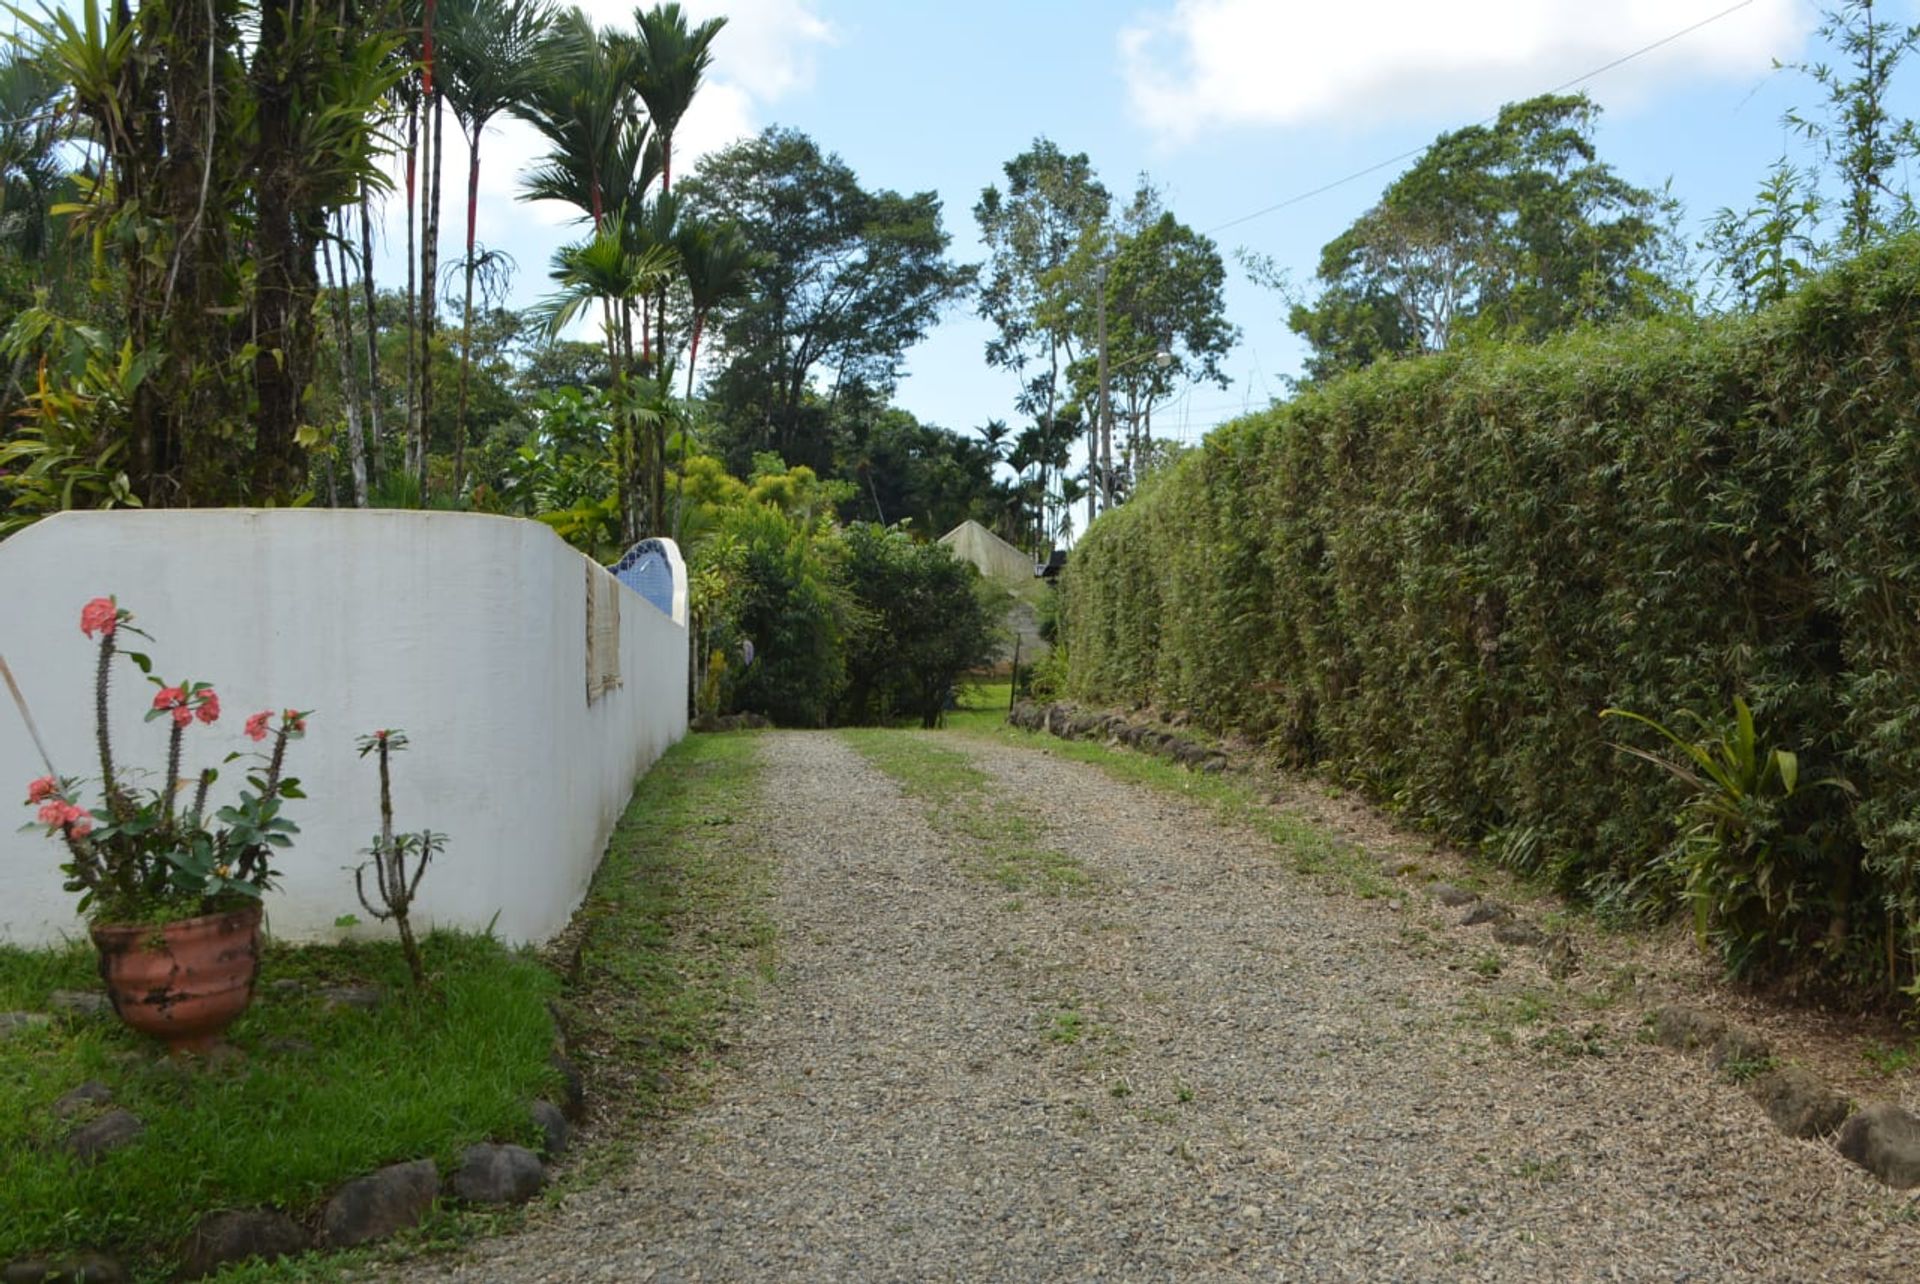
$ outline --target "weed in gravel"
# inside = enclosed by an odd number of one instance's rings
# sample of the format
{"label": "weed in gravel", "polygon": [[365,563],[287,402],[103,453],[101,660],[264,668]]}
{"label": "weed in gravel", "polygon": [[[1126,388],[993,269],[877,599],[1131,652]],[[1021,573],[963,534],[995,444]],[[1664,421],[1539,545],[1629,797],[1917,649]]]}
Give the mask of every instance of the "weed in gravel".
{"label": "weed in gravel", "polygon": [[1054,1013],[1045,1035],[1049,1041],[1063,1045],[1071,1045],[1079,1043],[1084,1034],[1084,1022],[1080,1012],[1073,1008],[1066,1008]]}
{"label": "weed in gravel", "polygon": [[[1267,837],[1299,873],[1334,877],[1360,899],[1401,899],[1405,891],[1384,873],[1367,853],[1291,813],[1274,809],[1242,781],[1228,775],[1202,775],[1177,764],[1127,749],[1111,749],[1095,742],[1048,739],[1047,751],[1068,759],[1093,765],[1115,779],[1177,794],[1211,806],[1221,821],[1251,829]],[[1031,744],[1036,734],[1011,727],[1001,718],[976,715],[949,725],[970,735],[985,735],[1019,744]]]}
{"label": "weed in gravel", "polygon": [[1731,1059],[1722,1063],[1718,1070],[1721,1076],[1732,1083],[1741,1084],[1749,1083],[1777,1067],[1777,1059],[1771,1056]]}
{"label": "weed in gravel", "polygon": [[1012,801],[995,795],[993,779],[962,752],[943,747],[925,733],[860,728],[839,733],[846,742],[911,796],[925,804],[929,823],[940,832],[966,840],[968,868],[1012,892],[1032,890],[1052,895],[1086,889],[1093,881],[1078,859],[1043,842],[1044,829],[1035,819],[1019,811]]}
{"label": "weed in gravel", "polygon": [[1920,1040],[1901,1046],[1890,1045],[1873,1039],[1861,1050],[1862,1059],[1875,1071],[1885,1077],[1896,1077],[1920,1067]]}
{"label": "weed in gravel", "polygon": [[1471,969],[1475,974],[1484,978],[1494,978],[1501,974],[1503,963],[1501,956],[1496,952],[1488,952],[1479,956],[1472,962]]}
{"label": "weed in gravel", "polygon": [[1526,1157],[1513,1169],[1513,1175],[1521,1180],[1542,1183],[1558,1182],[1571,1176],[1571,1162],[1566,1156],[1557,1156],[1549,1158]]}

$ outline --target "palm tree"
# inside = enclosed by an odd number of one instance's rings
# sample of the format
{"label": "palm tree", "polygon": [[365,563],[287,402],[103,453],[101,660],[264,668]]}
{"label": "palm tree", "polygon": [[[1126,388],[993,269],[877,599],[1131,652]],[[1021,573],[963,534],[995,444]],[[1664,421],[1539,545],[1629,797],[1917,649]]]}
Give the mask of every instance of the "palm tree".
{"label": "palm tree", "polygon": [[533,94],[545,79],[541,59],[554,15],[545,0],[452,0],[442,17],[440,54],[445,94],[469,147],[461,367],[457,407],[453,489],[457,496],[463,483],[471,357],[473,298],[476,270],[475,243],[482,137],[492,118]]}
{"label": "palm tree", "polygon": [[687,398],[692,399],[698,351],[707,321],[714,310],[746,295],[752,284],[754,270],[761,265],[763,259],[736,225],[699,220],[684,221],[676,240],[689,301],[690,319],[687,383]]}
{"label": "palm tree", "polygon": [[524,199],[562,199],[577,206],[591,219],[596,233],[605,227],[607,211],[636,201],[650,183],[648,133],[636,94],[632,41],[607,39],[578,7],[557,17],[540,60],[544,75],[529,95],[509,108],[545,136],[551,148],[543,163],[523,184]]}
{"label": "palm tree", "polygon": [[652,120],[661,151],[662,192],[670,190],[672,146],[673,135],[699,87],[700,78],[711,62],[711,42],[727,22],[723,16],[707,20],[690,30],[679,3],[663,3],[648,11],[635,10],[637,90]]}
{"label": "palm tree", "polygon": [[678,259],[671,247],[655,245],[636,251],[627,235],[627,222],[623,209],[607,220],[607,226],[584,243],[557,251],[551,276],[561,290],[536,307],[535,314],[543,319],[549,337],[556,336],[596,302],[603,307],[608,355],[613,371],[612,407],[616,419],[610,439],[621,503],[623,535],[629,543],[664,529],[665,400],[651,381],[632,379],[633,357],[631,326],[615,323],[629,315],[632,301],[650,294],[675,273]]}

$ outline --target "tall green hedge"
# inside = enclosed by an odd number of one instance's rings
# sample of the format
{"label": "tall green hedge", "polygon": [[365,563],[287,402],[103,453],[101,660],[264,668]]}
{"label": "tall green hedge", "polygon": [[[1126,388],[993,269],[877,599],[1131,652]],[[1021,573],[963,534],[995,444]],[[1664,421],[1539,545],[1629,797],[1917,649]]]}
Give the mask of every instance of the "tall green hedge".
{"label": "tall green hedge", "polygon": [[1735,696],[1748,700],[1771,741],[1800,752],[1803,780],[1840,774],[1856,792],[1824,791],[1822,823],[1843,836],[1826,867],[1798,872],[1774,954],[1829,977],[1880,988],[1910,981],[1920,937],[1920,241],[1908,239],[1838,269],[1759,317],[1611,328],[1536,346],[1486,349],[1378,365],[1221,430],[1088,530],[1067,568],[1064,625],[1073,695],[1187,707],[1213,727],[1253,732],[1299,762],[1323,765],[1444,832],[1575,890],[1658,901],[1678,896],[1668,865],[1681,787],[1609,742],[1657,743],[1597,714],[1615,706],[1659,717],[1725,718]]}

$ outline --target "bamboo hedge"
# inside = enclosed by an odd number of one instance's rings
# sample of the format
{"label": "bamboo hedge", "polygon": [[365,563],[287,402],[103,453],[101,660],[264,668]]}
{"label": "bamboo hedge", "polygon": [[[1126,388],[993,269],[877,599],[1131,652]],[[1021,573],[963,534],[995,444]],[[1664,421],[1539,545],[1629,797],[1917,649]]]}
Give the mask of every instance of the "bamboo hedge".
{"label": "bamboo hedge", "polygon": [[[1088,530],[1067,568],[1063,612],[1068,691],[1078,698],[1184,707],[1213,729],[1245,731],[1503,862],[1600,900],[1662,909],[1692,898],[1736,969],[1836,983],[1859,996],[1911,985],[1920,943],[1920,243],[1912,237],[1833,270],[1775,309],[1748,318],[1658,322],[1378,365],[1218,431]],[[1664,747],[1645,727],[1598,717],[1608,707],[1648,714],[1710,743],[1739,698],[1753,707],[1762,740],[1797,752],[1799,789],[1791,798],[1749,796],[1741,844],[1723,841],[1700,880],[1698,792],[1617,746]]]}

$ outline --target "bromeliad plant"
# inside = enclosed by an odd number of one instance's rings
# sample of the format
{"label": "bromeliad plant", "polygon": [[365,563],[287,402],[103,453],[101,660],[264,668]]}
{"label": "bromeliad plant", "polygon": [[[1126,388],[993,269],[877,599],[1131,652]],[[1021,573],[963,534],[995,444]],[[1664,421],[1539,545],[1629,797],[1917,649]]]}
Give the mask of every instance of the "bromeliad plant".
{"label": "bromeliad plant", "polygon": [[1854,788],[1842,778],[1830,777],[1802,786],[1799,756],[1791,750],[1762,744],[1750,706],[1735,696],[1731,722],[1719,725],[1693,714],[1701,738],[1692,741],[1650,717],[1620,709],[1603,710],[1601,717],[1624,718],[1656,731],[1679,753],[1677,757],[1625,744],[1614,747],[1661,767],[1689,790],[1681,818],[1685,828],[1669,858],[1691,904],[1697,937],[1716,943],[1730,972],[1736,975],[1765,973],[1793,956],[1799,946],[1818,945],[1816,934],[1824,926],[1827,950],[1839,949],[1846,939],[1857,853],[1840,836],[1831,806],[1822,804],[1821,789],[1851,796]]}
{"label": "bromeliad plant", "polygon": [[[257,743],[273,740],[234,803],[210,812],[210,792],[220,772],[209,766],[188,780],[181,775],[186,736],[196,723],[209,727],[221,717],[220,697],[210,683],[186,681],[170,684],[154,675],[147,655],[118,649],[123,636],[147,637],[112,597],[87,602],[79,621],[84,635],[98,638],[98,661],[94,685],[100,804],[89,809],[78,801],[83,779],[50,773],[29,783],[27,804],[37,808],[37,825],[65,845],[69,858],[62,866],[67,890],[80,893],[79,910],[97,922],[161,922],[236,909],[258,902],[275,881],[274,852],[290,847],[298,827],[280,813],[283,800],[303,798],[298,781],[283,774],[287,744],[305,734],[307,711],[262,711],[246,719],[245,734]],[[107,717],[113,660],[123,654],[158,688],[145,717],[149,723],[164,719],[170,724],[165,771],[156,788],[133,783],[140,773],[123,770],[116,761]]]}

